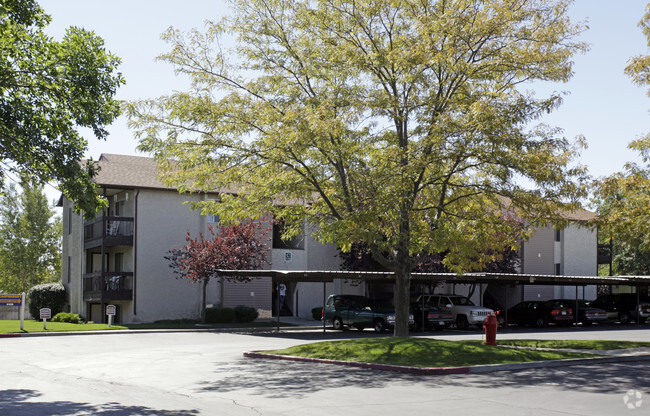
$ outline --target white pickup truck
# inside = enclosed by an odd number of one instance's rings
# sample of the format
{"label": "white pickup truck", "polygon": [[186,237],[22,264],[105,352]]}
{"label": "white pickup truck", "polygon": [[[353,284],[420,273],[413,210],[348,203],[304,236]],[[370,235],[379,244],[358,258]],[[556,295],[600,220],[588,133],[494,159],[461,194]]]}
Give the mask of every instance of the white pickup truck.
{"label": "white pickup truck", "polygon": [[[471,325],[482,327],[488,314],[492,314],[495,312],[492,309],[475,305],[471,300],[464,296],[448,294],[441,294],[437,295],[424,295],[424,304],[444,310],[451,311],[453,315],[453,319],[458,329],[466,329]],[[422,302],[421,296],[417,302]]]}

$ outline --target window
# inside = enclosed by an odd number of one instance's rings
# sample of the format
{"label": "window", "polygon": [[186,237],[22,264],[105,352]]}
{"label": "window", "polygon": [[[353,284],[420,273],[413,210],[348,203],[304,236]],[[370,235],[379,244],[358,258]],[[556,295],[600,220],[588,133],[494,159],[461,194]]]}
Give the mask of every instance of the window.
{"label": "window", "polygon": [[125,200],[121,200],[115,202],[114,212],[115,216],[124,216],[125,212]]}
{"label": "window", "polygon": [[[218,224],[220,222],[220,218],[218,214],[208,214],[206,217],[208,223]],[[211,199],[207,201],[214,202],[221,202],[220,198],[215,198],[217,199]]]}
{"label": "window", "polygon": [[556,229],[555,232],[555,240],[556,242],[560,242],[561,240],[561,231],[560,229]]}
{"label": "window", "polygon": [[559,275],[563,274],[561,272],[561,264],[559,263],[555,263],[555,275]]}
{"label": "window", "polygon": [[67,282],[70,283],[71,279],[71,256],[67,256]]}
{"label": "window", "polygon": [[72,232],[72,209],[70,206],[68,209],[68,234],[71,234]]}
{"label": "window", "polygon": [[278,249],[293,249],[304,250],[304,234],[303,232],[299,235],[288,240],[282,239],[282,236],[285,225],[284,221],[275,219],[273,222],[273,248]]}

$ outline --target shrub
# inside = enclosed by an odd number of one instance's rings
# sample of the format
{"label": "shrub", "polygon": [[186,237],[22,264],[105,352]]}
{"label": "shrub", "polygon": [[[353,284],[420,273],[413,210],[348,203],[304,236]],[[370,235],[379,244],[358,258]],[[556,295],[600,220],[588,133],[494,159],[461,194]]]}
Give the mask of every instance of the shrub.
{"label": "shrub", "polygon": [[241,323],[246,323],[253,322],[259,315],[257,309],[253,307],[241,305],[234,307],[235,321]]}
{"label": "shrub", "polygon": [[313,309],[311,311],[313,319],[316,320],[320,321],[322,318],[322,307],[311,308]]}
{"label": "shrub", "polygon": [[53,317],[51,321],[54,322],[64,322],[69,323],[78,324],[83,321],[82,320],[82,319],[78,314],[61,312],[57,314]]}
{"label": "shrub", "polygon": [[206,323],[230,323],[234,322],[235,316],[235,312],[233,308],[221,307],[212,307],[210,308],[206,308],[205,313],[206,319]]}
{"label": "shrub", "polygon": [[28,293],[29,303],[29,311],[34,319],[39,320],[40,313],[39,312],[41,308],[51,308],[52,317],[61,312],[66,302],[66,291],[64,287],[61,283],[50,283],[37,285],[31,288]]}

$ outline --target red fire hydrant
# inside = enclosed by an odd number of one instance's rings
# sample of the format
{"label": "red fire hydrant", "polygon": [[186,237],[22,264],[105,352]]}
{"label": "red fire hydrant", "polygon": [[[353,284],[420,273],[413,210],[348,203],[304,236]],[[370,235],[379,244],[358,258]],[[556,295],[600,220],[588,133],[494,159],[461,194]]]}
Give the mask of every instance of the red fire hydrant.
{"label": "red fire hydrant", "polygon": [[496,346],[496,336],[498,324],[497,318],[496,314],[488,314],[483,327],[485,331],[486,338],[485,345],[489,345]]}

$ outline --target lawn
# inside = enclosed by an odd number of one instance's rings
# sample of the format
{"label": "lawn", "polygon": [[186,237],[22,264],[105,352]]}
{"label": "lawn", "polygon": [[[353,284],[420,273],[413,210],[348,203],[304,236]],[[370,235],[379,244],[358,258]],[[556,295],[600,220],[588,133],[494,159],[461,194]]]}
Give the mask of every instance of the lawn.
{"label": "lawn", "polygon": [[112,325],[110,329],[107,324],[76,324],[57,322],[47,322],[47,330],[43,331],[43,321],[24,320],[24,331],[20,330],[20,320],[0,320],[0,334],[15,333],[48,332],[73,331],[88,331],[105,330],[128,329],[124,326]]}
{"label": "lawn", "polygon": [[[277,322],[232,323],[226,324],[217,324],[197,325],[196,321],[184,320],[161,321],[152,323],[112,325],[109,329],[108,324],[75,324],[47,321],[47,331],[43,330],[43,321],[24,320],[24,331],[20,330],[20,320],[0,320],[0,334],[42,332],[80,331],[115,330],[160,329],[207,329],[230,328],[277,327]],[[295,326],[291,324],[280,323],[280,327]]]}
{"label": "lawn", "polygon": [[449,341],[419,338],[399,338],[388,337],[378,338],[320,342],[302,345],[280,350],[262,351],[265,353],[335,360],[422,367],[448,367],[525,362],[577,358],[595,357],[594,355],[564,351],[554,351],[508,348],[489,346],[484,345],[482,341]]}

